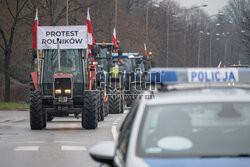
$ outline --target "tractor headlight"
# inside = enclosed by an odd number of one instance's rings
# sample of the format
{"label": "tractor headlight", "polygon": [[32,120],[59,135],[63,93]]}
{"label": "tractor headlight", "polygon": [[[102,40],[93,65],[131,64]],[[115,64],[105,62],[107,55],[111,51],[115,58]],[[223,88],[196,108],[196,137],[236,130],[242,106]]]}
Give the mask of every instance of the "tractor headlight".
{"label": "tractor headlight", "polygon": [[65,89],[65,94],[70,94],[71,92],[71,90],[69,89]]}
{"label": "tractor headlight", "polygon": [[61,89],[56,89],[55,92],[55,94],[61,94],[62,93]]}

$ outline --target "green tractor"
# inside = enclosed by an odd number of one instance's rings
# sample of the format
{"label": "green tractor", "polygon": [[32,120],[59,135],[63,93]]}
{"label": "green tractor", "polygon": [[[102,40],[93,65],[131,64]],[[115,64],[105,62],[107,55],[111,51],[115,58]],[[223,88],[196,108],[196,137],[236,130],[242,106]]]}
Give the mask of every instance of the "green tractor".
{"label": "green tractor", "polygon": [[[109,109],[105,110],[109,112],[105,114],[111,113],[112,114],[123,113],[124,109],[123,86],[123,73],[119,67],[118,64],[118,60],[120,59],[114,59],[112,56],[112,52],[113,54],[115,49],[113,44],[111,43],[106,43],[102,42],[104,43],[97,43],[97,45],[93,47],[92,53],[98,65],[99,70],[98,70],[97,74],[97,78],[103,78],[103,79],[102,83],[106,83],[104,87],[101,86],[103,91],[104,91],[104,97],[105,101],[104,106],[108,106],[106,107]],[[122,56],[122,52],[119,48],[118,53],[118,55]],[[99,80],[101,79],[96,79]]]}
{"label": "green tractor", "polygon": [[[145,89],[145,82],[147,66],[147,60],[145,56],[140,55],[137,53],[123,53],[122,58],[119,62],[119,66],[123,67],[123,68],[125,72],[125,81],[124,79],[125,94],[127,107],[129,107],[133,104],[132,103],[138,96],[143,89]],[[114,54],[113,57],[117,57],[117,54]]]}
{"label": "green tractor", "polygon": [[91,79],[90,75],[95,72],[95,68],[88,66],[88,60],[86,57],[86,49],[59,49],[59,39],[57,39],[57,49],[50,49],[40,50],[33,54],[34,58],[38,58],[38,72],[31,72],[30,95],[30,126],[32,130],[40,130],[47,127],[47,121],[52,119],[57,116],[61,116],[70,114],[81,115],[82,117],[81,124],[84,129],[96,129],[98,125],[98,118],[100,105],[99,96],[100,92],[97,90],[92,90]]}

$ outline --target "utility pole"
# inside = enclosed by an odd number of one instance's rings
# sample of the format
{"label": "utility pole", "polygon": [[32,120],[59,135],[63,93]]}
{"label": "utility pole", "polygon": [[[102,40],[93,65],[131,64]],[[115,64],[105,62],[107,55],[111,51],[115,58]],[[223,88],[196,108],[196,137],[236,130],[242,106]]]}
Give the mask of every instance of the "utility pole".
{"label": "utility pole", "polygon": [[167,18],[167,42],[166,40],[167,45],[166,50],[167,48],[166,57],[166,64],[168,68],[169,65],[169,36],[170,22],[170,15],[169,17],[170,13],[171,12],[166,12]]}
{"label": "utility pole", "polygon": [[200,63],[201,49],[201,32],[199,32],[199,40],[198,53],[198,61],[197,59],[198,63],[198,67],[200,67]]}
{"label": "utility pole", "polygon": [[210,51],[209,52],[210,60],[209,64],[211,68],[212,66],[212,35],[214,34],[210,33],[210,44],[209,47],[210,45],[209,49]]}
{"label": "utility pole", "polygon": [[118,0],[115,0],[115,29],[117,29],[117,20],[118,6]]}
{"label": "utility pole", "polygon": [[69,0],[66,0],[66,25],[69,25],[69,19],[68,21],[69,13],[69,9],[68,11],[69,7]]}
{"label": "utility pole", "polygon": [[224,54],[224,62],[226,66],[228,65],[227,60],[227,45],[228,41],[226,37],[225,36],[225,41]]}
{"label": "utility pole", "polygon": [[147,5],[146,18],[146,45],[148,42],[148,30],[149,22],[148,24],[149,10],[149,5]]}
{"label": "utility pole", "polygon": [[186,43],[187,35],[187,31],[185,27],[184,40],[184,45],[183,50],[183,54],[184,58],[183,56],[184,60],[183,58],[183,64],[185,68],[186,66]]}

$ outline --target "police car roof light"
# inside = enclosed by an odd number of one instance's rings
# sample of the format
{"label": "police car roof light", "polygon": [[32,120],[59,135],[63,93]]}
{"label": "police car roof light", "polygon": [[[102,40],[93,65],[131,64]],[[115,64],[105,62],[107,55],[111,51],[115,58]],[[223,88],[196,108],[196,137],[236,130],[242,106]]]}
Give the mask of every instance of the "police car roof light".
{"label": "police car roof light", "polygon": [[148,78],[147,81],[151,83],[162,84],[168,84],[195,83],[224,83],[233,82],[250,83],[250,68],[243,68],[239,69],[233,68],[154,68],[149,70]]}

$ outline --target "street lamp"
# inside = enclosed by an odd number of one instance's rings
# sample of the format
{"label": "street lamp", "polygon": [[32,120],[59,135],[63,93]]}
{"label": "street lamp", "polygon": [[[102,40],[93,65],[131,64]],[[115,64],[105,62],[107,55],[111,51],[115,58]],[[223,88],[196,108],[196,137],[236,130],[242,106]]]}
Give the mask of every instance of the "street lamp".
{"label": "street lamp", "polygon": [[[158,3],[152,2],[151,3],[147,3],[146,6],[146,22],[145,26],[146,36],[146,45],[148,42],[148,37],[149,31],[148,33],[149,25],[149,5],[151,4],[155,7],[159,8],[160,7]],[[116,1],[116,6],[117,4],[117,0]]]}
{"label": "street lamp", "polygon": [[[212,35],[215,30],[214,31],[208,32],[207,35],[210,35],[210,64],[209,62],[211,68],[212,66],[212,52],[211,54],[212,50]],[[199,40],[199,49],[198,62],[198,66],[199,68],[200,54],[200,46],[201,48],[200,43],[201,39],[201,35],[200,33]],[[208,17],[211,18],[215,16],[224,16],[224,13],[219,12],[218,14],[212,15]],[[219,23],[215,24],[216,26],[217,27],[221,25],[222,24]],[[205,27],[207,27],[207,26],[209,22],[208,22]],[[216,36],[219,36],[219,34],[217,35],[216,33]],[[217,41],[217,38],[216,39]]]}
{"label": "street lamp", "polygon": [[[172,14],[167,10],[166,10],[167,26],[167,30],[166,34],[167,32],[166,36],[167,34],[166,45],[167,45],[166,48],[166,65],[168,68],[169,64],[169,41],[170,25],[170,17],[173,17],[178,18],[179,16],[175,14],[170,15]],[[154,7],[160,8],[161,6],[165,8],[169,7],[168,6],[162,5],[160,6],[159,4],[153,3]],[[148,10],[147,8],[147,13],[146,17],[147,21],[146,21],[147,23],[147,27],[148,25]],[[148,27],[147,30],[148,32]]]}
{"label": "street lamp", "polygon": [[[186,32],[187,34],[186,29],[185,27],[184,41],[184,66],[186,66],[186,37],[187,35]],[[187,11],[191,11],[191,10],[200,8],[204,8],[208,6],[207,4],[203,4],[201,5],[192,7],[188,9],[187,10]],[[200,38],[199,40],[199,47],[200,45]],[[199,57],[198,55],[198,59],[199,61]],[[188,27],[187,24],[186,27]],[[201,39],[201,34],[200,37]],[[199,51],[200,53],[200,48]],[[185,19],[186,21],[186,18]]]}

